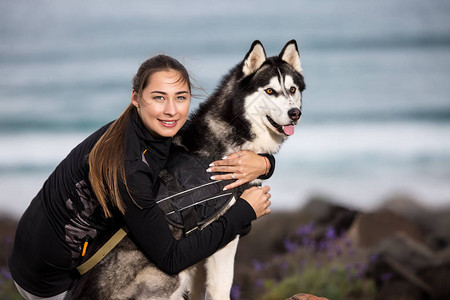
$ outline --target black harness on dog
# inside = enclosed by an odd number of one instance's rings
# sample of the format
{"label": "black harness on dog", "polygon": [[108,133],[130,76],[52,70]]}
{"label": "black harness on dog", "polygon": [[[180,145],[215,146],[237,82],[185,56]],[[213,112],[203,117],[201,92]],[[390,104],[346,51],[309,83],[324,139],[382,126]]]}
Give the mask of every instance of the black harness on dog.
{"label": "black harness on dog", "polygon": [[156,201],[159,206],[164,212],[169,223],[174,226],[183,230],[185,236],[194,231],[215,218],[228,206],[233,199],[238,197],[249,186],[245,185],[231,190],[222,190],[226,185],[232,182],[231,180],[211,180],[210,177],[215,173],[207,173],[206,170],[209,166],[210,161],[206,159],[192,156],[185,152],[172,152],[165,168],[160,174],[160,185]]}

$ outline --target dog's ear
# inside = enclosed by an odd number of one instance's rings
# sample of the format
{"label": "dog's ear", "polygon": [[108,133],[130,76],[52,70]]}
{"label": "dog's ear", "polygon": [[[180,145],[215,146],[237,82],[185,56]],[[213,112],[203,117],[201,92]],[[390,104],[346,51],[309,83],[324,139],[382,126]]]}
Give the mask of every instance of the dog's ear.
{"label": "dog's ear", "polygon": [[246,55],[244,61],[243,69],[242,70],[244,74],[244,76],[247,76],[257,71],[266,60],[266,55],[265,50],[263,46],[260,41],[256,40],[252,43],[250,50]]}
{"label": "dog's ear", "polygon": [[297,44],[295,40],[291,40],[286,44],[280,53],[279,56],[281,59],[293,67],[297,72],[302,73],[302,69],[301,65],[300,56],[298,49]]}

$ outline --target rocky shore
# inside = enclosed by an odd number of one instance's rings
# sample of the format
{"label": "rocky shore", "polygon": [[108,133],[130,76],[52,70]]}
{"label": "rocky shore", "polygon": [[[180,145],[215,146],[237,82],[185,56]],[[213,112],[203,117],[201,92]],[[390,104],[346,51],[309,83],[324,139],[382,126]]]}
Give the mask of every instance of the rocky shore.
{"label": "rocky shore", "polygon": [[235,285],[240,299],[285,299],[296,293],[307,293],[331,299],[373,299],[394,300],[450,299],[450,209],[428,209],[408,196],[396,196],[389,199],[379,208],[369,212],[362,212],[338,205],[327,199],[317,197],[312,199],[302,208],[297,211],[275,213],[254,223],[251,234],[241,239],[236,260]]}
{"label": "rocky shore", "polygon": [[[232,300],[266,299],[323,299],[412,300],[432,299],[441,300],[450,299],[450,209],[428,209],[409,197],[397,196],[387,200],[380,208],[367,212],[362,212],[338,205],[328,199],[314,197],[303,207],[295,211],[285,212],[275,212],[253,224],[252,231],[240,241],[236,258],[234,283],[232,291]],[[17,220],[6,216],[0,216],[0,299],[22,299],[15,291],[7,266],[7,257],[11,247]]]}

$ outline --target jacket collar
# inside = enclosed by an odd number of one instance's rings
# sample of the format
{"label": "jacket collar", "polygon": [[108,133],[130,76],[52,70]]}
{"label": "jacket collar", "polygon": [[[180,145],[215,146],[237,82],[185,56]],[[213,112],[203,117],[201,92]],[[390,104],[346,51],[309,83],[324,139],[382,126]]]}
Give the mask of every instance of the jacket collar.
{"label": "jacket collar", "polygon": [[138,114],[137,109],[133,109],[132,111],[131,118],[131,122],[134,129],[137,135],[143,140],[150,143],[155,142],[164,142],[171,141],[171,137],[154,137],[146,128]]}

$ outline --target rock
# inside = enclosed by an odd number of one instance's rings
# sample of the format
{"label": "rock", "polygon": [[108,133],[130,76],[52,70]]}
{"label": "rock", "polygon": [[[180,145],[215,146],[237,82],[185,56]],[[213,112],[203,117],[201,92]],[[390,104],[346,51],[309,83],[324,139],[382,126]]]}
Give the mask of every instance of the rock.
{"label": "rock", "polygon": [[420,273],[420,278],[429,285],[432,291],[430,294],[431,295],[430,299],[437,299],[435,300],[444,299],[450,299],[450,287],[449,283],[450,273],[450,262],[445,264],[441,264],[436,266],[431,266],[422,270]]}
{"label": "rock", "polygon": [[401,194],[393,195],[387,199],[382,206],[382,208],[387,209],[397,214],[408,218],[412,220],[418,219],[425,214],[430,214],[431,212],[416,199],[408,195]]}
{"label": "rock", "polygon": [[420,289],[412,285],[405,281],[397,280],[391,280],[382,286],[378,292],[376,299],[379,300],[424,300]]}
{"label": "rock", "polygon": [[357,215],[357,211],[338,205],[327,199],[316,196],[311,198],[311,199],[301,210],[303,214],[309,216],[313,220],[315,229],[313,235],[317,239],[321,239],[325,236],[326,232],[329,228],[333,228],[335,232],[339,234],[348,230],[354,221]]}
{"label": "rock", "polygon": [[[415,298],[408,298],[404,295],[427,294],[432,300],[435,293],[434,288],[430,283],[431,282],[418,275],[422,274],[424,269],[431,268],[439,264],[439,260],[431,250],[425,245],[413,239],[408,235],[402,232],[398,232],[393,236],[385,239],[373,248],[373,254],[378,258],[371,265],[368,273],[377,283],[380,293],[380,299],[401,299],[399,298],[385,298],[395,295],[403,295],[408,299],[417,299]],[[387,273],[390,276],[386,277]]]}
{"label": "rock", "polygon": [[416,224],[423,234],[429,247],[436,251],[440,251],[450,246],[450,207],[446,206],[430,208],[425,205],[425,203],[406,195],[398,195],[393,196],[386,200],[382,207],[402,216]]}
{"label": "rock", "polygon": [[355,245],[366,248],[370,248],[374,246],[384,239],[392,236],[398,232],[402,232],[418,242],[425,243],[424,239],[420,231],[413,222],[399,215],[388,210],[382,210],[371,213],[362,213],[358,215],[350,228],[348,232],[348,237],[353,241]]}
{"label": "rock", "polygon": [[415,240],[408,235],[402,232],[398,232],[391,237],[385,239],[375,246],[372,251],[379,257],[389,258],[400,264],[413,273],[417,273],[419,270],[429,266],[436,265],[440,262],[435,253],[429,249],[426,245]]}
{"label": "rock", "polygon": [[285,299],[288,300],[327,300],[329,299],[322,297],[318,297],[313,295],[301,293],[299,294],[293,295],[292,297]]}
{"label": "rock", "polygon": [[[301,210],[304,214],[309,216],[309,218],[317,222],[321,223],[330,221],[330,219],[335,219],[336,224],[346,220],[348,221],[352,221],[352,219],[348,220],[341,216],[337,216],[342,214],[347,215],[356,214],[356,211],[339,205],[333,202],[332,200],[318,196],[313,196],[308,202]],[[349,223],[347,227],[350,225]]]}

